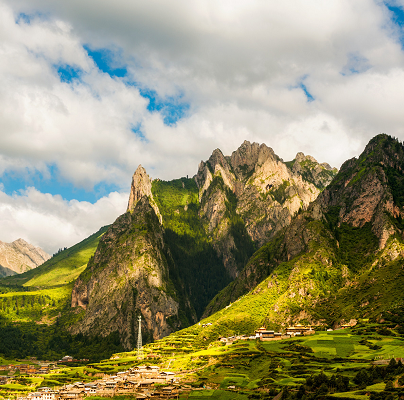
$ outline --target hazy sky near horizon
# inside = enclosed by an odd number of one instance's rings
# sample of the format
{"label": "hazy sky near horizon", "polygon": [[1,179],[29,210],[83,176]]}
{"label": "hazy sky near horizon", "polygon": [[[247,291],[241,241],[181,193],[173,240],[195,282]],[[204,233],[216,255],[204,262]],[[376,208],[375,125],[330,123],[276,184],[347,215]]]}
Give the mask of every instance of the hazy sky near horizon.
{"label": "hazy sky near horizon", "polygon": [[141,163],[153,178],[170,179],[195,174],[200,160],[206,160],[216,147],[228,156],[245,140],[267,143],[283,160],[291,160],[299,150],[338,168],[344,160],[359,155],[371,137],[383,132],[404,140],[404,0],[379,1],[375,0],[287,0],[280,2],[261,0],[192,0],[114,0],[0,0],[0,241],[11,241],[21,237],[51,253],[64,246],[72,246],[125,212],[132,173]]}

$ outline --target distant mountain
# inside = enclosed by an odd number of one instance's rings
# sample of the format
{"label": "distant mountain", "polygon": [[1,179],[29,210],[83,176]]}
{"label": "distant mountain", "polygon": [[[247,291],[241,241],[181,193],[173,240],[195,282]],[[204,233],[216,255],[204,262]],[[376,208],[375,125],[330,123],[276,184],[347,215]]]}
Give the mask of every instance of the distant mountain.
{"label": "distant mountain", "polygon": [[42,264],[52,257],[40,248],[32,245],[20,238],[11,243],[5,243],[0,241],[0,277],[9,276],[22,273],[35,268]]}
{"label": "distant mountain", "polygon": [[7,277],[0,281],[0,285],[15,286],[46,288],[48,287],[61,286],[74,282],[87,265],[88,261],[95,252],[100,239],[109,226],[104,226],[97,232],[75,245],[69,248],[59,252],[38,267],[21,274]]}
{"label": "distant mountain", "polygon": [[[266,244],[257,251],[237,278],[211,301],[205,314],[215,327],[204,330],[205,337],[215,337],[219,331],[224,335],[228,330],[241,332],[264,324],[275,329],[293,323],[323,324],[332,327],[360,318],[369,318],[377,322],[384,312],[394,313],[403,303],[404,268],[404,146],[397,140],[383,133],[372,139],[359,157],[346,161],[332,181],[308,208],[299,212],[290,225],[281,230]],[[232,321],[239,321],[243,322],[236,327]]]}

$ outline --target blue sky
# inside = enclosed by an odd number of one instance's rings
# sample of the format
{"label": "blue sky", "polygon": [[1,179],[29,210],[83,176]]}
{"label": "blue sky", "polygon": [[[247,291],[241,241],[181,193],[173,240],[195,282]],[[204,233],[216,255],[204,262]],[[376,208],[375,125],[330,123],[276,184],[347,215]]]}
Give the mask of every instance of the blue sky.
{"label": "blue sky", "polygon": [[[67,200],[76,200],[94,203],[111,192],[129,189],[130,181],[124,186],[112,183],[100,182],[90,187],[82,187],[62,177],[56,163],[46,165],[46,173],[33,169],[10,171],[6,170],[2,175],[0,180],[4,192],[9,195],[20,192],[29,187],[34,187],[41,192],[61,196]],[[115,51],[105,48],[94,49],[84,44],[83,48],[94,63],[99,72],[107,74],[112,78],[121,80],[126,85],[138,88],[139,94],[148,101],[147,110],[151,113],[159,113],[165,125],[170,126],[174,125],[189,112],[190,106],[184,99],[182,94],[161,98],[155,90],[143,87],[136,81],[128,77],[128,71],[124,62],[121,49]],[[85,72],[78,65],[61,64],[53,66],[61,82],[68,84],[82,83],[82,77]],[[147,138],[142,131],[142,126],[139,122],[132,129],[133,133],[143,141],[148,142]],[[31,20],[30,15],[20,14],[17,21],[21,20],[30,25]]]}
{"label": "blue sky", "polygon": [[[51,251],[74,243],[112,220],[125,210],[132,174],[141,163],[153,178],[171,179],[196,173],[200,161],[207,159],[216,147],[229,155],[245,140],[267,143],[282,159],[291,160],[299,150],[337,168],[348,158],[358,155],[371,137],[383,131],[404,140],[402,105],[404,101],[404,0],[381,2],[370,0],[289,1],[278,3],[249,0],[216,2],[162,1],[101,2],[96,0],[57,2],[49,0],[0,0],[0,36],[2,41],[0,63],[0,216],[3,223],[0,240],[7,241],[22,237]],[[55,238],[53,230],[60,232],[60,244]]]}

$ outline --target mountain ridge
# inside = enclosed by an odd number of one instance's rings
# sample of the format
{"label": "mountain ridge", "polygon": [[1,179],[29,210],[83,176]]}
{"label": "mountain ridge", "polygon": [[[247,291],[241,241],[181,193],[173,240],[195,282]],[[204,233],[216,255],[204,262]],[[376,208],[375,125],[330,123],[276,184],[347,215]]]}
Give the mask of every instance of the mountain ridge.
{"label": "mountain ridge", "polygon": [[[137,316],[142,315],[143,342],[155,340],[194,323],[200,318],[212,298],[239,275],[257,248],[284,230],[298,213],[305,211],[336,173],[327,163],[320,164],[312,157],[299,152],[294,160],[286,163],[267,145],[245,141],[231,156],[226,156],[217,148],[208,160],[200,163],[197,175],[193,179],[181,178],[167,182],[159,179],[152,180],[140,164],[133,176],[127,211],[112,224],[88,239],[88,245],[83,243],[83,257],[70,249],[59,254],[67,256],[65,262],[57,257],[40,270],[39,276],[26,273],[20,278],[5,280],[4,283],[22,284],[21,290],[27,290],[30,286],[61,287],[66,294],[72,293],[68,307],[66,295],[56,301],[51,313],[42,317],[42,321],[58,321],[73,335],[96,337],[119,336],[122,346],[127,349],[135,345]],[[29,310],[23,310],[26,294],[22,294],[23,301],[15,300],[20,314],[29,314]],[[38,300],[42,303],[56,294],[48,291]],[[15,315],[6,301],[6,313]],[[57,317],[58,304],[63,304],[64,309]],[[66,268],[61,265],[66,262]]]}

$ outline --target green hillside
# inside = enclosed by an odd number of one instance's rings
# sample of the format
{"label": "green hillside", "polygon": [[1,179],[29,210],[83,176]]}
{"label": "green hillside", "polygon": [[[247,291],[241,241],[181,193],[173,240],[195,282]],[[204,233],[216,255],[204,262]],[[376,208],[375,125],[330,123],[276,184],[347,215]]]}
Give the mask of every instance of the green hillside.
{"label": "green hillside", "polygon": [[99,240],[109,227],[103,227],[96,233],[79,243],[59,253],[37,268],[20,275],[0,279],[0,353],[7,357],[20,358],[31,356],[47,359],[58,359],[67,353],[79,358],[89,358],[96,360],[107,357],[112,351],[120,349],[119,339],[114,334],[104,338],[95,338],[89,340],[81,335],[70,335],[65,328],[71,325],[79,315],[72,313],[70,305],[73,282],[83,270],[96,250]]}
{"label": "green hillside", "polygon": [[13,285],[29,287],[49,287],[67,284],[73,282],[85,268],[89,259],[94,253],[97,247],[100,238],[107,230],[109,226],[105,226],[95,233],[79,243],[67,249],[60,252],[40,266],[25,273],[6,278],[0,279],[0,285]]}
{"label": "green hillside", "polygon": [[69,309],[73,282],[85,268],[89,259],[94,253],[100,239],[108,227],[103,227],[96,233],[79,243],[59,253],[40,266],[23,274],[0,279],[0,317],[5,321],[16,323],[23,322],[36,322],[51,324]]}
{"label": "green hillside", "polygon": [[404,301],[402,289],[404,282],[404,248],[401,199],[403,186],[402,172],[404,165],[404,147],[398,141],[386,135],[380,135],[370,141],[360,158],[347,161],[331,183],[309,207],[307,211],[300,212],[288,227],[256,252],[238,278],[216,296],[208,306],[211,316],[204,321],[214,323],[203,331],[207,340],[213,340],[218,335],[248,333],[264,324],[277,330],[291,323],[308,323],[331,327],[354,319],[365,318],[379,320],[382,313],[393,309]]}
{"label": "green hillside", "polygon": [[[373,323],[368,320],[360,320],[354,328],[335,330],[331,332],[317,331],[314,335],[304,336],[275,341],[262,342],[254,340],[238,340],[229,345],[216,341],[210,342],[203,340],[207,328],[198,324],[173,334],[161,340],[144,347],[144,354],[154,354],[154,359],[138,361],[134,352],[116,354],[112,359],[93,366],[95,368],[109,368],[109,374],[140,363],[158,363],[161,368],[168,368],[176,372],[194,388],[208,387],[213,388],[202,392],[194,392],[187,398],[202,398],[207,395],[213,399],[222,398],[224,390],[229,399],[235,393],[244,395],[250,399],[273,399],[276,394],[283,390],[283,399],[361,399],[399,399],[404,393],[404,368],[401,362],[389,361],[393,357],[404,357],[403,334],[404,322],[402,308],[396,310],[401,317],[385,314],[385,322],[381,324]],[[386,360],[385,365],[377,366],[371,364],[376,360]],[[185,376],[183,371],[190,371]]]}

